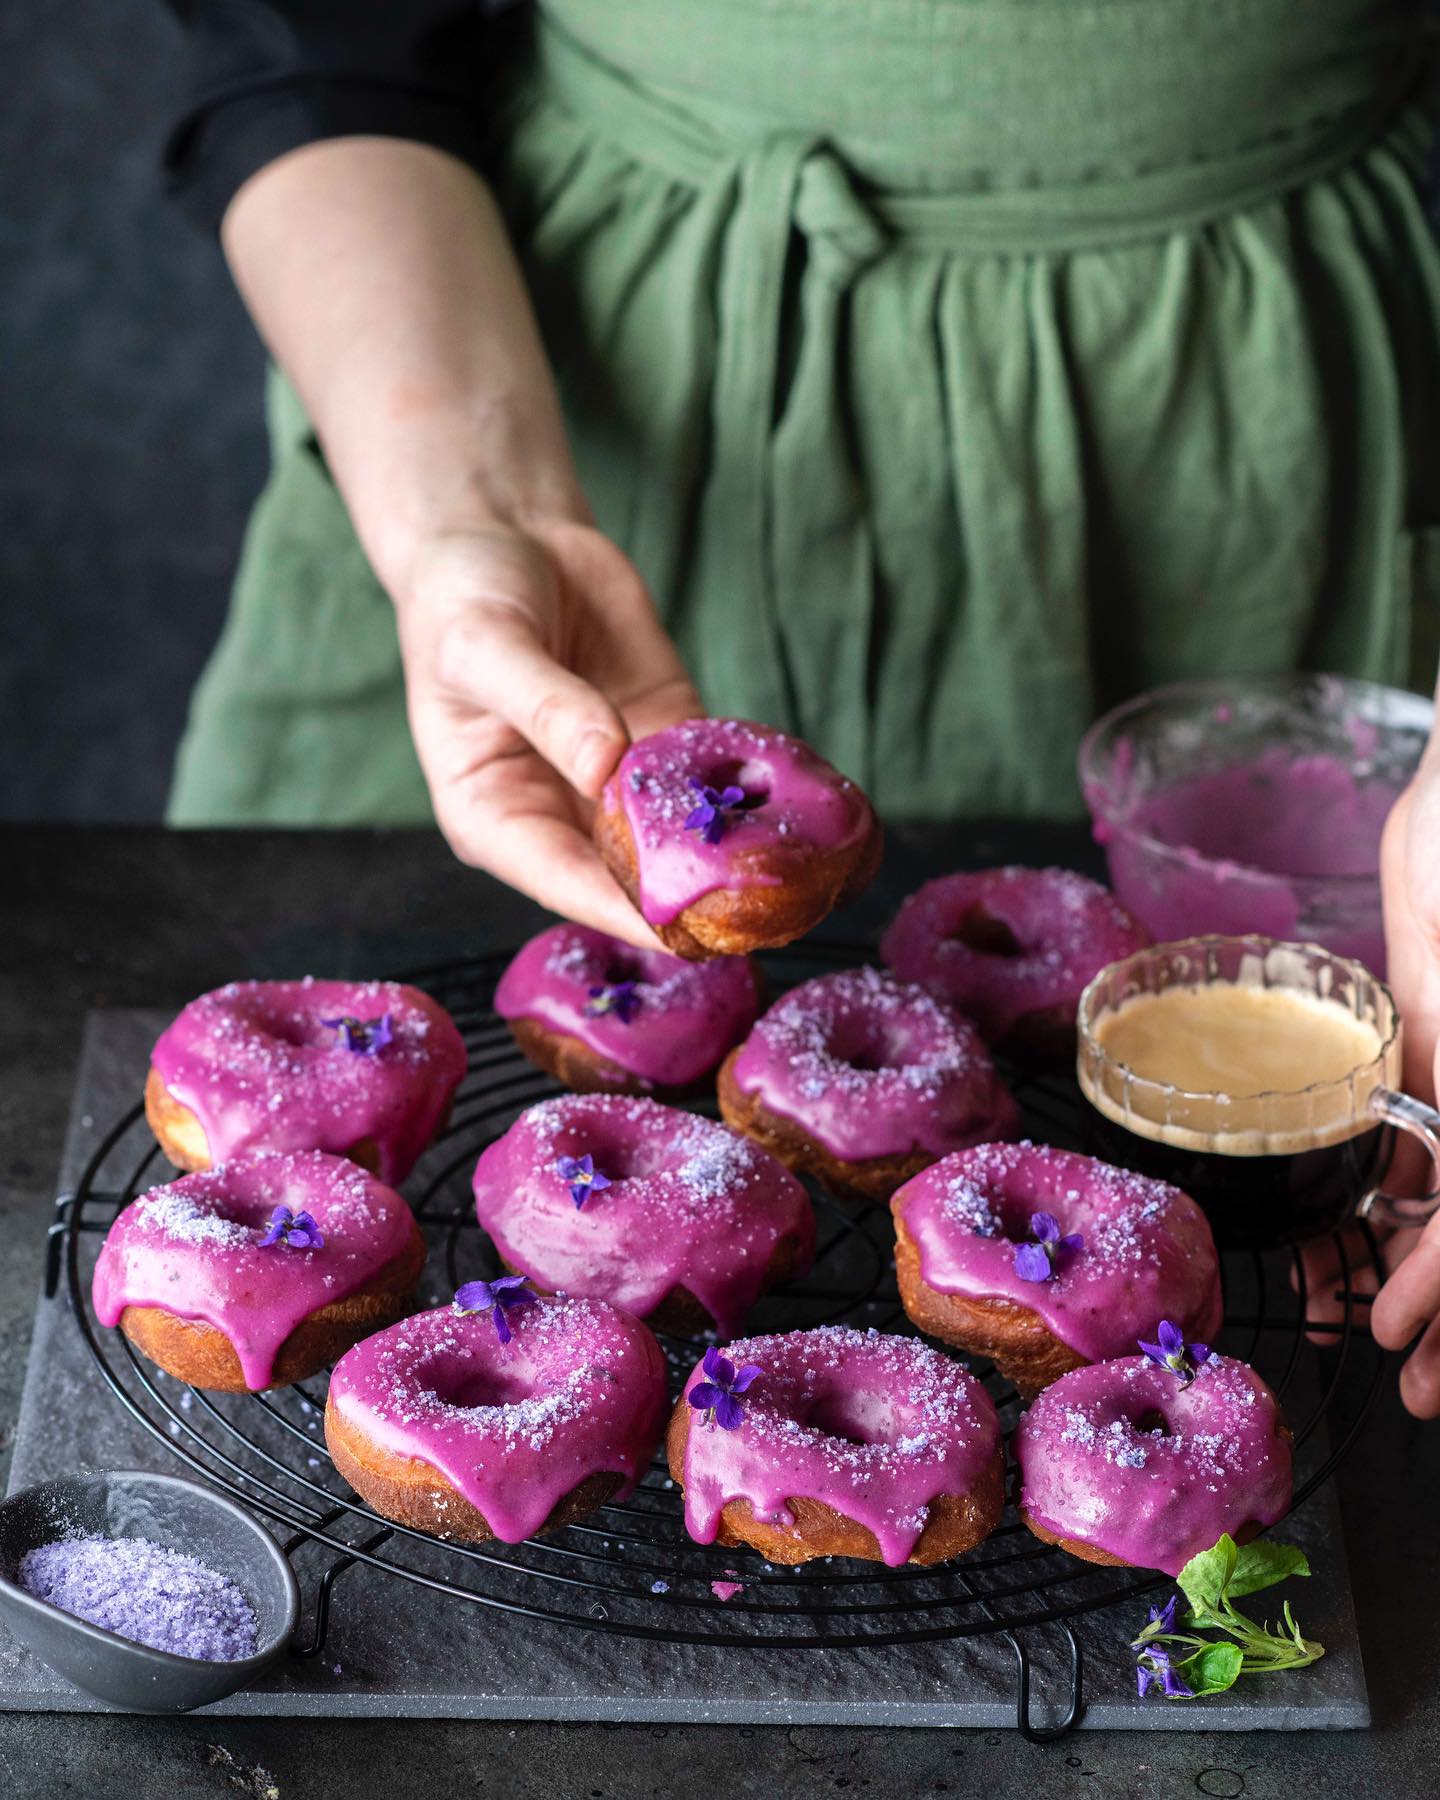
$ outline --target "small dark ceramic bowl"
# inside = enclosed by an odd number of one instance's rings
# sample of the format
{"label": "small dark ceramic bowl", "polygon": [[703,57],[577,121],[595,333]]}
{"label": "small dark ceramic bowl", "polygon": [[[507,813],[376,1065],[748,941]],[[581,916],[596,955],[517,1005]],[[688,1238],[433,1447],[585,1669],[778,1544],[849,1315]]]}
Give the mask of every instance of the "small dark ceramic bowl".
{"label": "small dark ceramic bowl", "polygon": [[[172,1476],[140,1472],[82,1473],[20,1491],[0,1503],[0,1615],[14,1636],[83,1690],[116,1706],[149,1713],[182,1713],[210,1703],[251,1684],[284,1652],[298,1616],[298,1590],[289,1562],[267,1530],[240,1507],[199,1484]],[[34,1597],[17,1584],[18,1564],[29,1550],[64,1536],[142,1537],[195,1558],[234,1581],[251,1603],[257,1617],[259,1649],[251,1658],[226,1662],[204,1661],[152,1649],[82,1620]]]}

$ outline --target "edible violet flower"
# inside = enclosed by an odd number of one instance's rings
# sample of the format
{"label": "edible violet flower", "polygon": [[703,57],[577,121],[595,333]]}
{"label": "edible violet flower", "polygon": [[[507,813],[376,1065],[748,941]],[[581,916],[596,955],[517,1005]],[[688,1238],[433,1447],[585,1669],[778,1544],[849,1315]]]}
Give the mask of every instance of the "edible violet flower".
{"label": "edible violet flower", "polygon": [[741,806],[747,798],[744,789],[732,784],[718,790],[691,777],[688,783],[700,799],[686,819],[685,829],[698,831],[706,843],[713,845],[719,842],[725,830],[725,814]]}
{"label": "edible violet flower", "polygon": [[453,1303],[456,1312],[469,1315],[491,1310],[498,1341],[507,1345],[514,1336],[506,1313],[533,1303],[536,1297],[524,1275],[501,1275],[492,1282],[478,1280],[462,1284],[455,1292]]}
{"label": "edible violet flower", "polygon": [[571,1198],[578,1211],[593,1194],[607,1188],[612,1184],[609,1178],[595,1168],[592,1155],[586,1154],[579,1158],[560,1157],[555,1166],[557,1174],[569,1185]]}
{"label": "edible violet flower", "polygon": [[707,1379],[695,1385],[686,1396],[691,1407],[706,1414],[706,1425],[714,1424],[725,1430],[733,1430],[743,1421],[744,1409],[737,1396],[744,1393],[762,1371],[759,1365],[747,1364],[739,1369],[715,1347],[706,1350],[702,1363],[702,1370]]}
{"label": "edible violet flower", "polygon": [[1061,1235],[1059,1223],[1049,1212],[1038,1211],[1031,1216],[1030,1226],[1035,1242],[1015,1246],[1014,1270],[1020,1279],[1037,1283],[1049,1280],[1055,1272],[1061,1259],[1083,1249],[1083,1235],[1076,1233]]}
{"label": "edible violet flower", "polygon": [[281,1203],[272,1212],[267,1230],[260,1240],[261,1248],[278,1244],[287,1248],[307,1249],[323,1247],[324,1239],[311,1214],[305,1210],[295,1213]]}
{"label": "edible violet flower", "polygon": [[373,1056],[393,1041],[394,1032],[389,1011],[373,1019],[363,1020],[351,1015],[345,1015],[333,1018],[321,1018],[322,1027],[340,1032],[343,1047],[352,1053]]}
{"label": "edible violet flower", "polygon": [[1170,1652],[1158,1644],[1150,1643],[1137,1653],[1137,1692],[1142,1699],[1153,1685],[1160,1685],[1166,1698],[1180,1698],[1193,1697],[1193,1690],[1186,1685],[1175,1670]]}
{"label": "edible violet flower", "polygon": [[624,1024],[628,1024],[640,1007],[641,1001],[635,980],[591,986],[584,1010],[585,1016],[596,1017],[612,1013]]}
{"label": "edible violet flower", "polygon": [[1161,1320],[1157,1332],[1158,1342],[1152,1343],[1137,1339],[1139,1349],[1157,1365],[1176,1375],[1186,1386],[1194,1378],[1200,1366],[1207,1362],[1212,1354],[1208,1346],[1202,1343],[1186,1344],[1181,1328],[1169,1320]]}

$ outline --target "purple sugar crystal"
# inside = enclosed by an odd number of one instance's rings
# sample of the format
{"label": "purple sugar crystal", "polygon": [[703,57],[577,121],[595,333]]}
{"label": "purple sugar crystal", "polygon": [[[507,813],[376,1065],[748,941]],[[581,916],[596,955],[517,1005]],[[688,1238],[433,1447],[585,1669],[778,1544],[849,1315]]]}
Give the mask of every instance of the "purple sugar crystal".
{"label": "purple sugar crystal", "polygon": [[36,1598],[127,1639],[170,1654],[213,1662],[236,1661],[255,1655],[259,1628],[253,1608],[235,1583],[194,1558],[142,1538],[85,1537],[60,1540],[29,1550],[19,1563],[19,1584]]}

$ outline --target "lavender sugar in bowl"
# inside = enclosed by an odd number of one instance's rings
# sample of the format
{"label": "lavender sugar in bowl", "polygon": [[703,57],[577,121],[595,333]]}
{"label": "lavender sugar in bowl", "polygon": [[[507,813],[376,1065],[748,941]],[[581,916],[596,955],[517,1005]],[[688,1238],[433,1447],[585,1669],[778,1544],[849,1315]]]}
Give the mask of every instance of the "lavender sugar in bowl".
{"label": "lavender sugar in bowl", "polygon": [[1106,848],[1111,885],[1121,901],[1161,943],[1204,934],[1261,934],[1285,940],[1318,942],[1336,954],[1357,959],[1383,978],[1385,961],[1379,874],[1380,839],[1387,813],[1419,763],[1433,720],[1433,705],[1418,695],[1364,681],[1329,675],[1280,675],[1191,682],[1154,690],[1114,709],[1095,724],[1080,745],[1079,774],[1097,840]]}

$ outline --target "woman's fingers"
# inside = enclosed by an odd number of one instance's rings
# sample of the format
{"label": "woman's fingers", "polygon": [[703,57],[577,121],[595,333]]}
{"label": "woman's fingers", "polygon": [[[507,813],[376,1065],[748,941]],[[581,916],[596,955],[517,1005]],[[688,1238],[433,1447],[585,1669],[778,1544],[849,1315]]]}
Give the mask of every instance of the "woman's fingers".
{"label": "woman's fingers", "polygon": [[1402,1368],[1400,1379],[1401,1398],[1408,1411],[1418,1419],[1433,1419],[1440,1415],[1440,1317],[1431,1322]]}
{"label": "woman's fingers", "polygon": [[1386,1349],[1399,1350],[1409,1343],[1426,1324],[1440,1314],[1440,1215],[1436,1215],[1424,1229],[1385,1283],[1372,1309],[1372,1327],[1375,1337]]}

